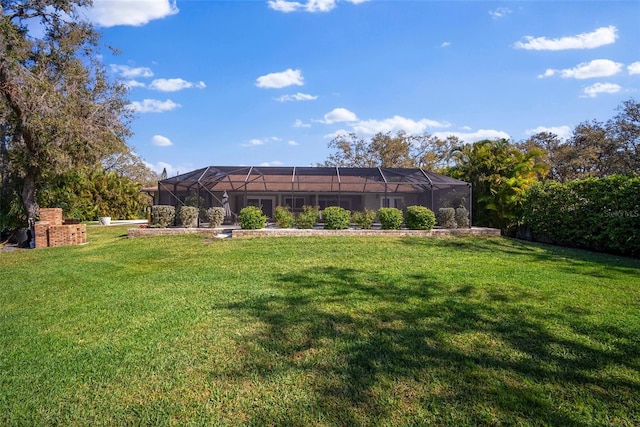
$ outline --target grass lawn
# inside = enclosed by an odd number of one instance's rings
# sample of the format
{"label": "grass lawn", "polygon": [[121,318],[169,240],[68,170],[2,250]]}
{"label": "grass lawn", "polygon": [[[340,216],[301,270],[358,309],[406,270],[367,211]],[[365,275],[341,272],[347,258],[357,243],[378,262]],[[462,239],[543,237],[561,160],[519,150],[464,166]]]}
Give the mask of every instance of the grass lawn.
{"label": "grass lawn", "polygon": [[197,235],[126,239],[126,227],[89,227],[88,245],[0,253],[0,425],[214,425],[389,426],[414,425],[463,426],[489,425],[640,426],[640,261],[497,238],[274,238],[208,241]]}

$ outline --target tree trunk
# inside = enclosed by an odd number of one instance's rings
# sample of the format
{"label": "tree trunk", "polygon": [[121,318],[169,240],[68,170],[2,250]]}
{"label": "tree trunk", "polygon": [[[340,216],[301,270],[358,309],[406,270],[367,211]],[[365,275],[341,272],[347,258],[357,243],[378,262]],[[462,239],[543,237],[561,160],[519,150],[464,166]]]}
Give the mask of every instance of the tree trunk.
{"label": "tree trunk", "polygon": [[28,171],[24,178],[23,187],[21,193],[22,200],[29,220],[34,219],[38,216],[39,210],[39,206],[36,199],[36,180],[35,175],[32,171]]}

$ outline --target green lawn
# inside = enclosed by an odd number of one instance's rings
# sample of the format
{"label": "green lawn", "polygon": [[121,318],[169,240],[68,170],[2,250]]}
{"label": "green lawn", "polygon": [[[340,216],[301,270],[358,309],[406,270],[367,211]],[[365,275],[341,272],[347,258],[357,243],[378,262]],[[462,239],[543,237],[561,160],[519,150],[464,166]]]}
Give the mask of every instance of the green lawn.
{"label": "green lawn", "polygon": [[208,241],[197,235],[126,239],[126,227],[89,227],[88,245],[0,253],[0,425],[270,425],[325,426],[477,425],[640,426],[640,261],[497,238],[284,238]]}

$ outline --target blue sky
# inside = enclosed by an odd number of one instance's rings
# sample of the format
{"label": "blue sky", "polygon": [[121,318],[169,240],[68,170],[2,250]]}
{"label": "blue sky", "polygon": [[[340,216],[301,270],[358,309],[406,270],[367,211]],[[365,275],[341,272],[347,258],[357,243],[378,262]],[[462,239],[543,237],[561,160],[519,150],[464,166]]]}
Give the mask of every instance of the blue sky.
{"label": "blue sky", "polygon": [[104,62],[113,75],[129,84],[131,105],[136,113],[130,145],[156,172],[166,168],[170,176],[209,165],[264,165],[309,166],[325,160],[330,152],[326,145],[338,132],[354,132],[365,138],[379,132],[404,130],[414,134],[456,135],[468,142],[500,136],[518,141],[545,129],[567,138],[576,124],[590,119],[607,120],[624,99],[640,99],[640,1],[539,1],[531,2],[347,0],[239,1],[94,0],[94,9],[87,12],[103,34],[102,43],[116,47],[122,52],[116,56],[104,49]]}

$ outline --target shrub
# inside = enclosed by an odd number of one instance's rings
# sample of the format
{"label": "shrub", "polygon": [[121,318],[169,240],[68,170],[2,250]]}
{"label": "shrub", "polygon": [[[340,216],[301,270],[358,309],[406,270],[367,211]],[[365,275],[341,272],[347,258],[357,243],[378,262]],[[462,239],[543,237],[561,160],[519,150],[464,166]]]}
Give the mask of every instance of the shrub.
{"label": "shrub", "polygon": [[440,208],[438,210],[437,221],[440,226],[444,228],[448,228],[448,229],[456,227],[456,210],[453,208]]}
{"label": "shrub", "polygon": [[334,230],[348,229],[350,224],[351,215],[350,211],[338,206],[331,206],[324,209],[323,213],[324,227],[325,229]]}
{"label": "shrub", "polygon": [[461,206],[455,209],[455,222],[457,227],[460,228],[468,228],[470,223],[469,220],[469,213],[467,209],[463,206]]}
{"label": "shrub", "polygon": [[238,220],[241,228],[244,229],[252,230],[264,228],[266,223],[267,217],[265,216],[260,208],[253,206],[247,206],[241,210],[238,216]]}
{"label": "shrub", "polygon": [[615,175],[605,178],[590,178],[563,183],[554,182],[536,183],[526,191],[521,222],[526,230],[530,231],[531,239],[561,245],[634,256],[640,256],[640,177]]}
{"label": "shrub", "polygon": [[182,206],[179,211],[179,216],[182,226],[188,228],[197,226],[197,222],[199,211],[197,207],[189,206]]}
{"label": "shrub", "polygon": [[398,229],[401,227],[403,220],[403,214],[401,210],[396,208],[389,207],[387,208],[382,208],[378,210],[378,215],[381,225],[381,229],[389,229],[391,230]]}
{"label": "shrub", "polygon": [[152,227],[158,227],[163,228],[167,227],[172,224],[175,218],[175,207],[168,205],[153,205],[152,208]]}
{"label": "shrub", "polygon": [[352,220],[359,228],[364,229],[370,229],[372,226],[376,215],[376,211],[372,210],[365,209],[362,211],[357,211],[353,212],[352,216]]}
{"label": "shrub", "polygon": [[405,221],[407,228],[414,230],[431,230],[435,224],[436,220],[434,212],[423,206],[415,205],[407,207]]}
{"label": "shrub", "polygon": [[206,215],[208,220],[211,228],[219,227],[223,223],[225,216],[225,209],[222,207],[212,207],[206,210]]}
{"label": "shrub", "polygon": [[295,221],[296,227],[302,229],[309,229],[313,227],[318,220],[319,213],[317,208],[312,206],[305,205],[303,208],[303,212],[299,213]]}
{"label": "shrub", "polygon": [[275,208],[274,218],[276,223],[279,227],[284,228],[288,228],[292,227],[295,219],[294,214],[290,210],[289,206],[279,206]]}

